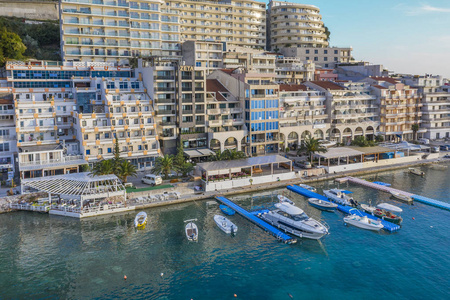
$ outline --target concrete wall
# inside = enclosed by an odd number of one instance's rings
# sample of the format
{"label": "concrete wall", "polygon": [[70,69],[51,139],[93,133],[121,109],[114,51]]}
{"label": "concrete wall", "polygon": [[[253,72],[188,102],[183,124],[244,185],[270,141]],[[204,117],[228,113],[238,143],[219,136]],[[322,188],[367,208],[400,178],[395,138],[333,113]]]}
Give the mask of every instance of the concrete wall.
{"label": "concrete wall", "polygon": [[43,20],[59,20],[59,6],[58,1],[53,2],[43,1],[30,1],[22,0],[24,1],[16,0],[0,0],[0,16],[13,17],[28,19]]}

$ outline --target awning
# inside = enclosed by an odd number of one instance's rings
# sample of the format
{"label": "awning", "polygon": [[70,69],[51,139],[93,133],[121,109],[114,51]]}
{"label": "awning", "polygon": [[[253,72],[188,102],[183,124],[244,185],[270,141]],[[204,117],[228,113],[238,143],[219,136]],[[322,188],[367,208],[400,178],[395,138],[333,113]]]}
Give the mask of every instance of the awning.
{"label": "awning", "polygon": [[186,155],[190,158],[202,157],[206,156],[210,156],[215,154],[215,152],[214,152],[209,149],[205,149],[190,149],[184,150],[185,155]]}

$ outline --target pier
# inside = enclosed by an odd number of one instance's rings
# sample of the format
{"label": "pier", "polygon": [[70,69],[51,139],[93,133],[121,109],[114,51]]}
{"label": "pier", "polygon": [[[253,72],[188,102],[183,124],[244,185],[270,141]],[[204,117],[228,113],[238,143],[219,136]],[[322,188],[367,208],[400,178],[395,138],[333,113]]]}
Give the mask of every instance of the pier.
{"label": "pier", "polygon": [[[289,185],[287,189],[308,198],[316,198],[325,201],[329,201],[327,197],[308,190],[296,185]],[[375,220],[379,220],[379,218],[350,206],[338,205],[337,209],[342,212],[346,214],[354,214],[360,216],[365,216],[371,219]],[[385,220],[381,220],[381,224],[385,227],[382,228],[387,231],[392,232],[398,231],[401,227],[398,225],[392,223]]]}
{"label": "pier", "polygon": [[262,220],[250,212],[249,212],[240,206],[228,199],[222,196],[217,196],[214,198],[218,201],[234,210],[240,215],[264,230],[268,232],[278,239],[288,244],[292,244],[297,242],[297,240],[288,235],[271,225]]}
{"label": "pier", "polygon": [[439,208],[441,209],[450,210],[450,203],[448,203],[437,200],[422,196],[413,194],[408,192],[381,185],[361,179],[349,176],[349,177],[340,178],[341,182],[347,182],[347,181],[358,184],[375,189],[388,193],[391,191],[397,192],[412,198],[413,199],[418,202]]}

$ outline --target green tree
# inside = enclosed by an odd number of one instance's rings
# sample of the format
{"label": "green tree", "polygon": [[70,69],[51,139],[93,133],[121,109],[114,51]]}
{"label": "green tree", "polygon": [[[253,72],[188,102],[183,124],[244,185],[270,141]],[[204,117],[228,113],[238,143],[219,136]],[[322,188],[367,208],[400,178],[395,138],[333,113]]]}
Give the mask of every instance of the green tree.
{"label": "green tree", "polygon": [[324,32],[327,37],[327,38],[328,43],[330,40],[331,33],[328,28],[327,26],[323,27],[325,28],[325,32]]}
{"label": "green tree", "polygon": [[375,141],[378,143],[385,141],[384,140],[383,136],[380,134],[376,136],[375,137]]}
{"label": "green tree", "polygon": [[186,157],[184,155],[184,150],[181,142],[180,144],[177,148],[177,153],[174,158],[174,165],[182,167],[186,162]]}
{"label": "green tree", "polygon": [[413,138],[415,142],[417,139],[417,133],[419,129],[419,125],[416,123],[411,125],[411,129],[413,132]]}
{"label": "green tree", "polygon": [[83,164],[85,165],[81,165],[80,168],[81,172],[87,172],[91,171],[91,170],[88,164]]}
{"label": "green tree", "polygon": [[313,160],[313,155],[316,153],[320,153],[320,152],[324,153],[328,151],[326,147],[322,145],[324,143],[313,137],[307,137],[302,145],[298,151],[299,153],[305,151],[306,151],[306,153],[310,158],[311,165]]}
{"label": "green tree", "polygon": [[241,159],[245,157],[245,153],[241,151],[238,151],[235,149],[228,150],[230,149],[226,150],[225,149],[227,160],[230,160]]}
{"label": "green tree", "polygon": [[155,161],[155,164],[151,171],[154,174],[160,175],[161,173],[164,177],[164,179],[168,179],[169,173],[170,175],[172,171],[179,169],[174,165],[174,156],[172,155],[167,155],[167,154],[162,157],[158,157]]}
{"label": "green tree", "polygon": [[100,161],[95,163],[92,170],[92,174],[96,176],[101,175],[115,174],[116,168],[115,170],[115,166],[112,160],[102,160]]}
{"label": "green tree", "polygon": [[183,177],[187,177],[189,173],[191,173],[194,169],[194,164],[193,164],[189,162],[185,162],[180,166],[179,170],[181,173]]}
{"label": "green tree", "polygon": [[368,140],[363,136],[357,136],[351,143],[351,145],[355,146],[364,147],[375,146],[375,142],[373,141]]}
{"label": "green tree", "polygon": [[127,181],[127,177],[132,176],[132,177],[136,177],[137,175],[137,171],[136,166],[129,162],[130,161],[123,160],[121,164],[119,165],[118,170],[118,174],[117,176],[122,179],[122,180],[125,184]]}
{"label": "green tree", "polygon": [[116,174],[119,178],[118,173],[119,175],[119,168],[121,165],[123,161],[123,160],[120,156],[120,151],[119,144],[117,136],[115,139],[114,152],[114,157],[112,160],[112,162],[114,170],[114,174]]}
{"label": "green tree", "polygon": [[21,39],[18,35],[12,32],[7,31],[4,27],[0,32],[0,66],[4,66],[8,59],[17,60],[23,59],[23,53],[25,52],[26,48]]}
{"label": "green tree", "polygon": [[229,152],[225,151],[218,150],[212,158],[212,160],[217,161],[227,160],[228,158],[228,153]]}

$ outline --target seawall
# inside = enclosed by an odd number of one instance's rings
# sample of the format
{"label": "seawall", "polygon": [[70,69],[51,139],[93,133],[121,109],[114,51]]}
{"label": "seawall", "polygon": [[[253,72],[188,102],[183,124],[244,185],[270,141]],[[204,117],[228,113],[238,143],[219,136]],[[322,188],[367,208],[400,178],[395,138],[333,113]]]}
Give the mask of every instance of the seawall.
{"label": "seawall", "polygon": [[59,6],[58,1],[49,1],[11,0],[0,0],[0,16],[10,17],[14,17],[26,19],[39,20],[59,20]]}

